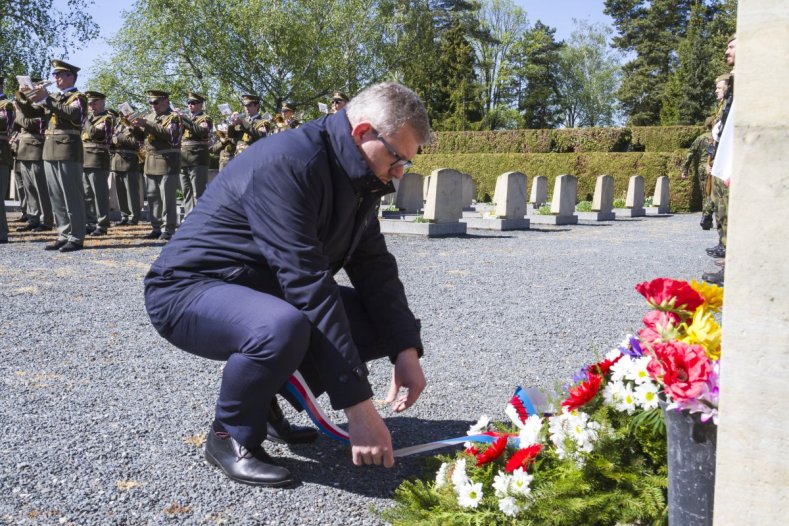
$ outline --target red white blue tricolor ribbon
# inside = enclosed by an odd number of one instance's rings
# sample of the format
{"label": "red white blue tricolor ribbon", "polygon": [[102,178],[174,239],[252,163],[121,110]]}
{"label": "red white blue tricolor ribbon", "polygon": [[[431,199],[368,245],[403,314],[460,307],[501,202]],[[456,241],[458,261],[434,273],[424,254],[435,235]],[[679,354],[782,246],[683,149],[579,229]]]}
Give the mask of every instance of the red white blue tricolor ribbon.
{"label": "red white blue tricolor ribbon", "polygon": [[[346,445],[350,444],[348,433],[333,422],[324,412],[301,374],[297,370],[289,379],[285,389],[300,403],[319,430],[330,437]],[[495,433],[479,433],[429,442],[393,450],[394,457],[402,457],[454,445],[463,444],[467,442],[486,443],[493,443],[500,437]],[[521,414],[519,404],[527,416],[537,414],[538,406],[544,406],[545,398],[541,392],[535,389],[524,389],[518,386],[512,401]],[[518,437],[510,437],[509,442],[517,446]]]}

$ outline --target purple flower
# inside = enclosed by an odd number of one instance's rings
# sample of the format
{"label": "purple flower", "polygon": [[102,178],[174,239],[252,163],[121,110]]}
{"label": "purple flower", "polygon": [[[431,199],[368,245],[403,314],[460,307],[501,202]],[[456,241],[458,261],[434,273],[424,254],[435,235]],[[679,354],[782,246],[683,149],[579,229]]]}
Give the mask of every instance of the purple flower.
{"label": "purple flower", "polygon": [[624,355],[630,356],[632,358],[638,358],[643,356],[643,350],[642,350],[638,339],[632,335],[627,335],[624,341],[620,343],[619,347],[617,349]]}

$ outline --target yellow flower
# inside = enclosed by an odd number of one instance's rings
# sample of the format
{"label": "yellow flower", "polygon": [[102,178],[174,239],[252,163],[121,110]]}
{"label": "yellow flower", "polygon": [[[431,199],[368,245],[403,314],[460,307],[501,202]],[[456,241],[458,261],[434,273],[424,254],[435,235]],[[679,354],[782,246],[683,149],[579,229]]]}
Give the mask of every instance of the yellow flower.
{"label": "yellow flower", "polygon": [[697,344],[704,347],[709,358],[713,360],[720,360],[722,330],[715,320],[711,311],[706,308],[706,306],[701,306],[696,310],[691,324],[687,327],[686,336],[680,340],[689,344]]}
{"label": "yellow flower", "polygon": [[707,282],[698,282],[694,280],[689,285],[704,298],[705,302],[704,306],[716,312],[720,312],[723,304],[723,288],[716,285],[705,283]]}

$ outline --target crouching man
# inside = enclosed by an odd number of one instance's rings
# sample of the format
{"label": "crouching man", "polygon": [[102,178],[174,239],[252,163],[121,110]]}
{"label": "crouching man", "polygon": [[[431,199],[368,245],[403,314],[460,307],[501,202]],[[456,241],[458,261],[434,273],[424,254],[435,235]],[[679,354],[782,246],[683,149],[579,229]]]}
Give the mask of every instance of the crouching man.
{"label": "crouching man", "polygon": [[[316,431],[289,425],[278,409],[275,398],[294,371],[299,370],[315,394],[327,393],[334,408],[346,411],[353,463],[394,465],[390,433],[374,406],[365,362],[387,356],[394,365],[387,399],[398,413],[415,403],[426,384],[419,360],[422,353],[419,323],[409,309],[394,257],[388,251],[376,217],[380,196],[394,191],[392,180],[401,178],[419,147],[430,140],[429,121],[424,107],[414,92],[396,83],[382,83],[365,89],[337,114],[307,123],[297,130],[256,142],[214,181],[145,277],[145,302],[150,319],[158,332],[175,346],[204,358],[226,361],[213,422],[205,448],[205,458],[234,480],[254,485],[281,486],[294,482],[291,473],[268,456],[261,445],[266,437],[285,442],[313,441]],[[339,287],[333,276],[343,267],[353,286]]]}

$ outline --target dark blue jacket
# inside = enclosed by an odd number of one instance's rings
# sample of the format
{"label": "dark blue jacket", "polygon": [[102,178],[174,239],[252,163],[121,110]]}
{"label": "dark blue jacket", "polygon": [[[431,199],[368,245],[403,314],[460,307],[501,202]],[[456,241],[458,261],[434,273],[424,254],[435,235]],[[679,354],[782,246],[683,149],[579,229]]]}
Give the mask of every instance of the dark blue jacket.
{"label": "dark blue jacket", "polygon": [[344,268],[379,334],[388,342],[390,359],[409,346],[422,350],[418,324],[408,306],[394,257],[388,252],[376,215],[381,196],[394,190],[391,184],[384,184],[372,173],[350,134],[351,129],[344,110],[335,115],[315,120],[299,128],[258,141],[231,162],[208,187],[189,216],[163,250],[146,277],[146,306],[156,329],[166,338],[178,316],[178,306],[169,299],[183,295],[196,280],[235,283],[278,296],[302,311],[317,330],[311,343],[321,380],[335,408],[346,408],[373,395],[351,333],[334,274]]}

